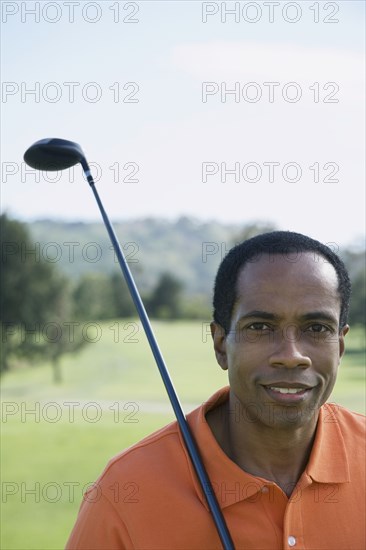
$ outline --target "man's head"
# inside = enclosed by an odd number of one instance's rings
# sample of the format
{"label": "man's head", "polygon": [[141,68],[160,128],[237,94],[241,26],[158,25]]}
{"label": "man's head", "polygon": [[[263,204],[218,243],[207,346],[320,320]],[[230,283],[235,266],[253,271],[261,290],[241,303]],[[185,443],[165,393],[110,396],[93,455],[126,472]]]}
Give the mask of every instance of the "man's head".
{"label": "man's head", "polygon": [[[214,302],[215,312],[211,329],[217,361],[223,370],[228,370],[232,398],[242,407],[248,419],[256,411],[252,420],[270,426],[289,427],[293,429],[313,423],[319,409],[330,395],[336,380],[339,364],[344,352],[344,338],[349,328],[346,323],[350,293],[350,281],[342,261],[327,247],[303,235],[287,232],[272,232],[255,237],[233,248],[222,262],[216,278]],[[273,416],[268,417],[269,410]]]}
{"label": "man's head", "polygon": [[294,263],[306,252],[314,254],[314,262],[319,255],[332,265],[336,273],[338,282],[338,291],[340,299],[340,306],[339,329],[341,330],[347,323],[351,290],[349,275],[342,260],[327,246],[302,234],[286,231],[276,231],[256,236],[243,242],[232,248],[223,260],[218,270],[215,282],[213,303],[214,309],[214,321],[221,326],[226,334],[230,331],[232,315],[237,297],[237,283],[240,274],[247,264],[258,262],[262,258],[266,258],[269,263],[273,255],[280,255],[290,263]]}

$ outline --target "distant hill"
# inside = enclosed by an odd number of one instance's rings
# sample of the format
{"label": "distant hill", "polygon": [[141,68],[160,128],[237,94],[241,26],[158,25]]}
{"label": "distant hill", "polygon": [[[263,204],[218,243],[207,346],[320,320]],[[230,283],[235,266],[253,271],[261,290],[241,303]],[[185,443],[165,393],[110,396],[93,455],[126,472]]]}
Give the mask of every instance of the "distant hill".
{"label": "distant hill", "polygon": [[[153,218],[147,218],[116,222],[114,227],[141,293],[149,292],[156,283],[160,274],[165,271],[172,273],[183,282],[186,294],[211,296],[214,278],[221,259],[232,246],[243,239],[262,232],[275,229],[272,225],[258,224],[226,225],[216,222],[203,222],[192,218],[182,217],[175,221]],[[63,222],[51,220],[39,220],[28,224],[37,251],[43,258],[56,263],[70,277],[76,281],[82,274],[89,272],[100,272],[109,273],[120,270],[114,255],[104,223]],[[364,268],[364,251],[339,250],[353,277]]]}
{"label": "distant hill", "polygon": [[[223,255],[235,243],[245,226],[233,225],[224,225],[214,222],[203,223],[190,218],[183,217],[175,221],[151,218],[114,223],[114,227],[132,271],[141,291],[150,291],[163,271],[169,271],[182,280],[187,291],[194,294],[204,294],[211,293],[215,273]],[[74,279],[87,272],[109,272],[117,271],[119,267],[112,250],[108,235],[103,223],[62,222],[50,220],[40,220],[27,224],[39,254],[44,258],[58,264],[61,270]]]}

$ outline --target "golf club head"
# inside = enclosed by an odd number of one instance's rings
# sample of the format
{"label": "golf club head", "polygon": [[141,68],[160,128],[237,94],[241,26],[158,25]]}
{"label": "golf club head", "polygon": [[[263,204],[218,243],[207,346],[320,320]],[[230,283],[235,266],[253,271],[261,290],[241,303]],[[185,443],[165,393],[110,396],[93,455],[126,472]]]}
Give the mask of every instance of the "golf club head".
{"label": "golf club head", "polygon": [[84,153],[81,148],[77,143],[62,139],[56,138],[47,138],[38,141],[28,148],[24,155],[25,162],[31,167],[38,170],[49,171],[54,171],[63,170],[71,167],[85,159]]}

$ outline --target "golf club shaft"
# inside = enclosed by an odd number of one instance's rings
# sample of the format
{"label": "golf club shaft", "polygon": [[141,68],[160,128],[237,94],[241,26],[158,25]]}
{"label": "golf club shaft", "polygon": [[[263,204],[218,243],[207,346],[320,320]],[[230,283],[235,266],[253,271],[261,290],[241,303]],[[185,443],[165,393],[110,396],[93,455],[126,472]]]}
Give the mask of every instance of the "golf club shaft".
{"label": "golf club shaft", "polygon": [[234,550],[234,546],[222,513],[213,490],[195,442],[191,433],[186,419],[169,375],[168,371],[154,335],[152,329],[149,319],[135,283],[121,248],[116,235],[102,204],[89,168],[87,162],[83,159],[81,163],[90,186],[93,192],[98,205],[111,241],[119,262],[120,266],[137,310],[166,389],[182,434],[184,441],[214,520],[219,535],[224,549],[227,550]]}

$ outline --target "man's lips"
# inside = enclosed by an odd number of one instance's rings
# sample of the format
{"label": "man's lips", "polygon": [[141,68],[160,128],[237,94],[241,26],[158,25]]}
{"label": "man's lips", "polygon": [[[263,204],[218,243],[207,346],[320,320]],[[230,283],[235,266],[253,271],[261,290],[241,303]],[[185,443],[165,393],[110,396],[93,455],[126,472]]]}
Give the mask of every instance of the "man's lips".
{"label": "man's lips", "polygon": [[297,382],[286,382],[283,381],[279,382],[274,382],[266,384],[261,384],[264,389],[269,396],[273,399],[280,402],[288,402],[292,403],[301,401],[306,398],[314,387],[303,383]]}
{"label": "man's lips", "polygon": [[310,389],[315,386],[302,382],[298,382],[294,381],[290,382],[282,381],[272,381],[264,384],[260,384],[265,387],[269,387],[288,388],[293,388]]}

